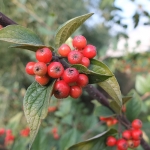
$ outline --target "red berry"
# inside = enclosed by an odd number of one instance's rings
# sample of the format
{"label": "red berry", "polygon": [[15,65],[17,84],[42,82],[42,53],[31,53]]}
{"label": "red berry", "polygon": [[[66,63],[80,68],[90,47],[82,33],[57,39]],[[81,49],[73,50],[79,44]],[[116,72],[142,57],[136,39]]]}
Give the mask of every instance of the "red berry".
{"label": "red berry", "polygon": [[41,62],[48,63],[52,60],[52,53],[50,49],[46,47],[41,49],[40,49],[36,51],[36,59]]}
{"label": "red berry", "polygon": [[109,127],[113,125],[113,120],[114,119],[108,118],[106,121],[107,126]]}
{"label": "red berry", "polygon": [[71,64],[80,64],[83,56],[84,55],[80,54],[82,53],[76,50],[72,51],[68,54],[68,62]]}
{"label": "red berry", "polygon": [[130,130],[126,130],[122,133],[122,137],[127,140],[128,140],[132,139],[131,132]]}
{"label": "red berry", "polygon": [[140,144],[140,140],[133,140],[134,146],[134,148],[138,147]]}
{"label": "red berry", "polygon": [[60,78],[62,75],[64,71],[64,69],[63,65],[59,62],[53,62],[49,64],[48,69],[48,75],[53,78]]}
{"label": "red berry", "polygon": [[128,147],[132,149],[134,148],[134,144],[133,140],[128,140],[127,143],[128,143]]}
{"label": "red berry", "polygon": [[64,44],[60,46],[58,50],[58,53],[63,57],[67,57],[70,52],[71,52],[71,48],[66,44]]}
{"label": "red berry", "polygon": [[39,84],[44,86],[44,85],[48,84],[49,80],[50,82],[50,77],[48,75],[40,76],[36,75],[35,78],[36,82],[40,83]]}
{"label": "red berry", "polygon": [[113,118],[112,120],[112,124],[114,125],[119,121],[117,119]]}
{"label": "red berry", "polygon": [[44,76],[47,72],[47,65],[43,62],[39,62],[35,63],[35,64],[33,68],[34,73],[35,75]]}
{"label": "red berry", "polygon": [[111,147],[116,145],[117,141],[115,137],[111,136],[110,136],[107,138],[106,145]]}
{"label": "red berry", "polygon": [[85,37],[81,35],[76,36],[74,37],[72,43],[74,48],[75,47],[77,49],[82,49],[87,45],[87,41]]}
{"label": "red berry", "polygon": [[124,104],[122,107],[122,112],[126,112],[126,106]]}
{"label": "red berry", "polygon": [[0,24],[0,30],[3,28],[2,24],[1,26]]}
{"label": "red berry", "polygon": [[142,128],[142,121],[138,119],[135,119],[134,121],[133,119],[132,126],[134,129],[138,129]]}
{"label": "red berry", "polygon": [[78,86],[71,86],[70,91],[70,96],[73,98],[79,98],[81,96],[82,92],[82,88]]}
{"label": "red berry", "polygon": [[0,136],[3,135],[4,135],[5,131],[4,127],[3,129],[2,127],[0,130]]}
{"label": "red berry", "polygon": [[89,80],[87,76],[88,75],[83,74],[79,74],[77,81],[76,81],[78,86],[83,87],[84,87],[88,84]]}
{"label": "red berry", "polygon": [[82,57],[81,64],[85,66],[86,67],[88,67],[90,65],[90,61],[89,58],[86,57]]}
{"label": "red berry", "polygon": [[58,131],[57,127],[53,127],[52,130],[53,135],[54,134],[58,132]]}
{"label": "red berry", "polygon": [[70,86],[63,80],[59,80],[61,81],[56,81],[54,87],[53,91],[54,95],[56,98],[61,98],[59,99],[64,98],[65,98],[69,96],[70,88]]}
{"label": "red berry", "polygon": [[33,66],[34,68],[35,62],[28,62],[25,69],[27,74],[32,75],[34,75]]}
{"label": "red berry", "polygon": [[74,68],[67,68],[64,72],[62,78],[63,76],[63,80],[67,83],[73,83],[77,81],[79,74],[78,70]]}
{"label": "red berry", "polygon": [[131,131],[132,139],[135,140],[140,140],[142,137],[142,131],[139,129],[134,129]]}
{"label": "red berry", "polygon": [[128,145],[126,140],[122,139],[119,139],[117,142],[117,148],[120,150],[127,150],[128,149]]}
{"label": "red berry", "polygon": [[50,106],[48,109],[49,114],[51,112],[55,112],[57,109],[57,107],[55,106]]}
{"label": "red berry", "polygon": [[60,134],[56,133],[54,134],[53,135],[54,139],[58,140],[59,139],[59,135]]}
{"label": "red berry", "polygon": [[28,128],[26,128],[20,131],[20,135],[23,137],[28,137],[30,132],[30,129]]}
{"label": "red berry", "polygon": [[83,52],[82,52],[85,58],[86,57],[90,59],[95,57],[97,53],[96,48],[95,46],[91,45],[87,45],[83,50]]}
{"label": "red berry", "polygon": [[106,121],[108,119],[104,117],[100,117],[98,118],[102,121]]}

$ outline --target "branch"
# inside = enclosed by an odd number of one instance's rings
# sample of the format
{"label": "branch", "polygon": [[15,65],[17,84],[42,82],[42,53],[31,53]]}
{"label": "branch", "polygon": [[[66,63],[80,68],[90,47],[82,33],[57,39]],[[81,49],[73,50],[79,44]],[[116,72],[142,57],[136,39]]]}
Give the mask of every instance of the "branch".
{"label": "branch", "polygon": [[[102,93],[94,87],[91,85],[87,85],[85,88],[85,89],[90,96],[94,99],[95,99],[103,105],[111,109],[109,105],[108,99],[105,97],[103,93]],[[0,12],[0,25],[2,25],[4,27],[8,25],[15,24],[16,24],[16,23]],[[120,116],[121,121],[123,125],[127,128],[132,124],[129,121],[125,116]],[[141,142],[141,146],[142,146],[144,150],[150,150],[150,146],[146,143],[144,139],[142,137]],[[63,59],[59,59],[59,60],[63,65],[65,68],[70,66],[68,65],[70,64],[67,64]]]}

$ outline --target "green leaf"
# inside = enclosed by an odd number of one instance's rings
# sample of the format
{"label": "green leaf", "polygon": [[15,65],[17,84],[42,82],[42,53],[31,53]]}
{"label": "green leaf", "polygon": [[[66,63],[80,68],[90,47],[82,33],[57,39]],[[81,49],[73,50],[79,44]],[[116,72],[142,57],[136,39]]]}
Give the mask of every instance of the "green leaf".
{"label": "green leaf", "polygon": [[78,133],[77,129],[74,128],[65,133],[61,139],[60,144],[61,149],[63,150],[67,150],[67,148],[76,143],[78,138]]}
{"label": "green leaf", "polygon": [[74,33],[76,29],[80,27],[87,19],[93,15],[93,13],[88,13],[90,14],[87,14],[80,16],[74,18],[66,22],[59,27],[56,33],[55,38],[55,46],[57,49],[60,45],[61,47],[61,44],[65,43],[66,40]]}
{"label": "green leaf", "polygon": [[100,107],[96,107],[94,113],[95,115],[99,117],[100,116],[107,117],[113,116],[117,115],[113,113],[115,112],[113,112],[108,108],[104,106],[98,106]]}
{"label": "green leaf", "polygon": [[50,48],[51,52],[52,50],[53,52],[54,48],[50,46],[42,46],[28,45],[24,45],[17,44],[9,46],[11,48],[18,48],[30,50],[35,52],[36,51],[39,49],[44,48],[42,47],[46,47]]}
{"label": "green leaf", "polygon": [[36,81],[29,86],[29,87],[26,92],[26,95],[25,95],[23,104],[24,108],[25,115],[30,128],[30,142],[29,149],[30,149],[35,138],[38,132],[41,121],[41,119],[44,119],[46,117],[48,110],[49,103],[51,96],[54,82],[52,82],[47,86],[43,86],[39,85]]}
{"label": "green leaf", "polygon": [[127,97],[123,97],[122,100],[123,104],[127,103],[128,101],[132,99],[132,97],[130,96],[125,96]]}
{"label": "green leaf", "polygon": [[131,95],[132,94],[133,95],[131,100],[127,103],[126,108],[126,115],[129,120],[132,121],[137,118],[141,111],[142,107],[142,101],[140,97],[135,90],[133,90],[128,94]]}
{"label": "green leaf", "polygon": [[[94,70],[90,70],[86,67],[80,64],[77,64],[70,66],[73,67],[77,69],[80,73],[84,73],[87,74],[87,75],[89,79],[89,84],[92,84],[102,82],[104,81],[112,76],[111,74],[109,75],[107,75],[103,74],[103,70],[102,72],[98,71],[100,72]],[[105,66],[101,61],[100,63],[104,68]],[[101,70],[104,69],[99,66],[99,67]]]}
{"label": "green leaf", "polygon": [[122,106],[122,97],[119,85],[114,75],[107,66],[103,63],[95,59],[91,59],[90,63],[90,67],[89,69],[98,74],[111,76],[113,77],[110,77],[106,80],[102,82],[98,83],[98,85],[102,87],[113,99],[117,102],[120,107]]}
{"label": "green leaf", "polygon": [[18,25],[10,25],[0,30],[0,40],[8,42],[17,44],[25,46],[38,46],[36,47],[44,46],[42,42],[36,34],[32,31],[22,26]]}
{"label": "green leaf", "polygon": [[75,145],[71,146],[68,150],[101,150],[99,149],[103,150],[106,146],[105,142],[106,138],[110,135],[113,135],[117,133],[118,132],[114,129],[110,129],[110,130],[104,132],[94,137],[83,142],[81,142]]}
{"label": "green leaf", "polygon": [[111,99],[109,105],[112,109],[113,110],[118,114],[120,114],[121,110],[121,108],[116,101],[112,100]]}
{"label": "green leaf", "polygon": [[141,94],[145,94],[145,93],[150,91],[149,88],[150,90],[150,85],[148,81],[148,77],[146,78],[141,76],[137,76],[136,78],[135,87],[137,91]]}

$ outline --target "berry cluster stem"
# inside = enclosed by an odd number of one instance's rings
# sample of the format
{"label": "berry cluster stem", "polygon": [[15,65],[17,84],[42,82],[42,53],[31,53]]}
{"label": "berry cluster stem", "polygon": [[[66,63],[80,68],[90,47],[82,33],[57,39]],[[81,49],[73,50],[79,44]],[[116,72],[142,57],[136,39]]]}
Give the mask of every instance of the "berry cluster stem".
{"label": "berry cluster stem", "polygon": [[[94,100],[95,98],[98,102],[112,110],[109,105],[109,102],[107,98],[97,89],[91,85],[87,85],[85,88],[85,89]],[[3,25],[1,26],[6,27],[7,25],[18,24],[6,16],[2,13],[0,11],[0,25]],[[120,119],[122,124],[125,126],[126,123],[126,128],[128,125],[129,127],[131,123],[130,123],[128,119],[127,121],[127,118],[123,116],[121,116]],[[144,150],[150,150],[150,144],[149,146],[143,138],[141,140],[141,146],[142,146]],[[65,68],[69,67],[69,66],[63,59],[59,59],[60,61],[63,65],[64,67],[65,65]]]}

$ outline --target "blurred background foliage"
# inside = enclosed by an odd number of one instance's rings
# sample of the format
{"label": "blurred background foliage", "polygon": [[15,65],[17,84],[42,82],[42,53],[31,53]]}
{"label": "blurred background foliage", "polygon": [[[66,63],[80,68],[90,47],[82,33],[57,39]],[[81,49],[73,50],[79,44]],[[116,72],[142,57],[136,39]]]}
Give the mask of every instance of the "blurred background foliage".
{"label": "blurred background foliage", "polygon": [[[97,59],[104,61],[111,69],[115,74],[119,82],[123,95],[125,95],[129,93],[131,89],[134,89],[139,98],[141,109],[135,111],[140,114],[139,118],[144,122],[144,137],[149,143],[150,133],[149,127],[150,123],[150,92],[149,83],[150,79],[149,70],[150,62],[149,55],[150,57],[149,51],[142,53],[128,53],[127,46],[124,46],[124,51],[127,51],[126,55],[118,57],[107,57],[106,53],[109,48],[110,44],[113,45],[115,52],[115,46],[121,38],[127,39],[128,37],[126,30],[129,26],[123,22],[123,17],[119,14],[123,10],[115,5],[115,0],[75,0],[68,1],[54,0],[8,0],[10,1],[0,0],[0,11],[19,24],[29,28],[38,34],[45,44],[53,45],[55,32],[61,24],[74,17],[85,14],[85,13],[94,12],[97,16],[90,19],[76,31],[74,35],[81,34],[85,36],[88,42],[96,46],[98,51],[98,55]],[[91,137],[109,128],[108,125],[101,121],[93,114],[94,110],[98,104],[89,97],[85,91],[79,100],[74,100],[70,98],[63,100],[57,100],[53,97],[50,106],[56,106],[57,108],[54,112],[50,112],[47,117],[43,122],[39,133],[33,146],[33,150],[64,150],[71,145]],[[26,120],[23,113],[22,104],[23,97],[27,88],[34,80],[31,76],[26,75],[24,67],[28,61],[35,61],[35,57],[33,52],[16,49],[10,49],[8,43],[1,42],[0,55],[0,77],[1,75],[0,84],[0,128],[11,129],[16,138],[15,142],[7,147],[3,146],[3,140],[0,141],[0,150],[10,149],[13,150],[26,150],[29,138],[25,137],[20,137],[20,131],[27,126]],[[136,1],[132,0],[133,4],[137,5],[137,8],[132,17],[135,29],[139,24],[140,17],[147,17],[147,21],[142,24],[149,25],[150,21],[150,14],[141,7],[143,6],[137,4]],[[58,135],[56,138],[52,132],[52,130],[55,126],[58,130]],[[137,101],[133,101],[132,106],[137,105]],[[127,114],[131,109],[127,107]],[[117,124],[113,127],[117,128]],[[118,28],[121,30],[116,30]]]}

